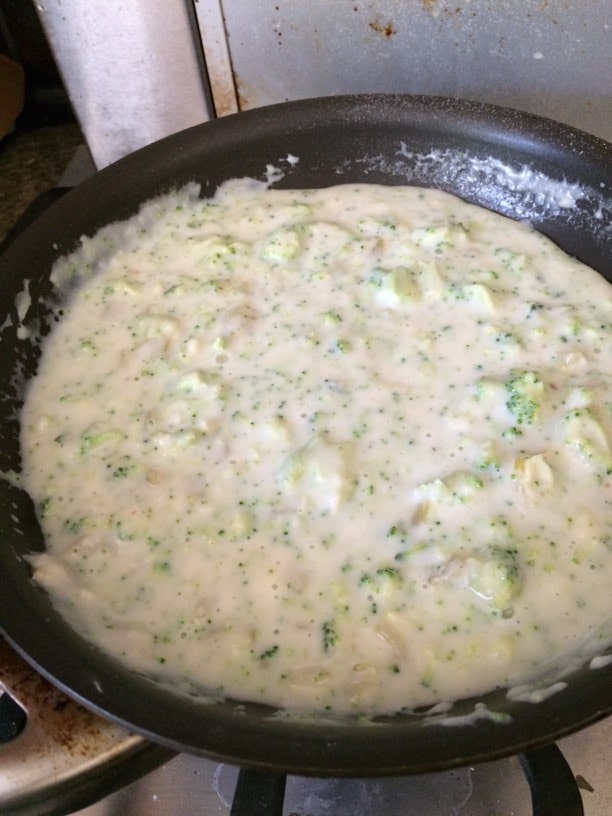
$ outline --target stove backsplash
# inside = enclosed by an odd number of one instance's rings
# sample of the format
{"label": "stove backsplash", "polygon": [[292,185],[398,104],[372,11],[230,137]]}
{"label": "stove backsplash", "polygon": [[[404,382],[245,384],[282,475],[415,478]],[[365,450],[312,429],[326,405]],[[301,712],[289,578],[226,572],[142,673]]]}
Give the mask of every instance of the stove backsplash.
{"label": "stove backsplash", "polygon": [[612,141],[612,87],[609,81],[612,4],[607,0],[454,0],[186,0],[134,0],[122,4],[72,0],[39,0],[37,8],[92,155],[99,168],[156,139],[213,117],[286,100],[342,93],[397,92],[460,97],[504,105],[544,115]]}

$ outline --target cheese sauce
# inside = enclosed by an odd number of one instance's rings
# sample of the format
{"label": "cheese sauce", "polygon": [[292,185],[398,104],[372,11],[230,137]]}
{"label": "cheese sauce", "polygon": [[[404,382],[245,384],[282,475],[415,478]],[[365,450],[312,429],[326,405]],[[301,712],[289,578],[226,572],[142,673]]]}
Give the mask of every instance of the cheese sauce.
{"label": "cheese sauce", "polygon": [[195,186],[149,203],[132,220],[106,228],[54,271],[59,287],[79,282],[45,346],[39,372],[31,385],[21,419],[25,484],[36,503],[48,547],[33,559],[34,575],[74,626],[132,668],[195,693],[252,700],[303,711],[368,714],[389,713],[511,686],[593,638],[593,653],[610,639],[610,575],[612,564],[612,288],[601,276],[570,258],[534,230],[435,190],[350,184],[321,190],[279,191],[245,180],[224,185],[212,199],[201,200]]}

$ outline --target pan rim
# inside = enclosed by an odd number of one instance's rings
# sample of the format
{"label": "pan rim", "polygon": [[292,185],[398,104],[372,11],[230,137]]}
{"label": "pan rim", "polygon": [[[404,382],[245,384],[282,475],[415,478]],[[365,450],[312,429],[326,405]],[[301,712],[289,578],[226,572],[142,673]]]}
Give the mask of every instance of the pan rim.
{"label": "pan rim", "polygon": [[[147,711],[145,705],[135,721],[132,713],[148,683],[123,681],[122,691],[129,699],[117,710],[116,699],[109,699],[106,689],[117,675],[117,667],[95,659],[88,644],[79,640],[76,655],[83,661],[90,661],[90,668],[84,667],[77,683],[67,679],[58,641],[41,640],[34,650],[23,646],[28,640],[31,617],[24,615],[21,625],[10,612],[11,603],[44,622],[52,617],[29,580],[26,565],[17,558],[1,576],[0,629],[10,643],[51,682],[86,706],[174,750],[184,750],[251,767],[274,768],[305,774],[344,776],[427,772],[496,758],[541,745],[602,718],[612,711],[610,692],[605,703],[605,684],[609,690],[610,667],[600,670],[603,679],[597,699],[604,700],[604,705],[585,705],[586,715],[563,720],[563,691],[541,704],[551,724],[549,731],[528,730],[519,734],[512,724],[500,724],[482,717],[469,730],[478,736],[479,748],[468,749],[448,731],[436,726],[441,736],[431,737],[430,750],[412,751],[413,727],[392,726],[392,733],[383,726],[358,727],[328,727],[317,724],[320,733],[313,738],[312,726],[263,717],[245,729],[245,707],[239,702],[223,715],[215,706],[204,719],[205,733],[190,727],[188,743],[184,725],[161,734],[154,727],[162,707],[167,720],[172,721],[172,705],[165,704],[163,697],[153,695],[156,711]],[[11,246],[0,263],[0,273],[11,277],[16,284],[23,275],[19,268],[37,243],[44,240],[47,260],[71,249],[58,239],[55,248],[49,244],[49,231],[57,235],[57,224],[67,222],[76,237],[81,202],[101,197],[93,218],[102,218],[114,185],[127,176],[141,176],[147,179],[147,190],[164,183],[174,167],[212,151],[228,151],[228,137],[233,135],[232,150],[265,138],[275,127],[281,139],[287,132],[289,118],[294,117],[291,127],[304,140],[329,125],[359,128],[370,134],[382,120],[372,121],[373,111],[385,112],[384,122],[401,129],[408,116],[412,127],[423,129],[430,120],[435,132],[463,122],[470,138],[477,141],[485,126],[502,128],[502,148],[506,151],[513,138],[525,144],[552,144],[556,155],[571,156],[574,161],[612,164],[612,145],[569,127],[536,116],[480,103],[436,97],[413,97],[393,95],[352,95],[282,103],[191,128],[147,147],[102,170],[59,201]],[[156,165],[172,154],[163,179],[155,177]],[[345,757],[347,742],[353,746],[352,758]],[[607,185],[612,188],[612,170]],[[6,580],[11,573],[16,582]]]}

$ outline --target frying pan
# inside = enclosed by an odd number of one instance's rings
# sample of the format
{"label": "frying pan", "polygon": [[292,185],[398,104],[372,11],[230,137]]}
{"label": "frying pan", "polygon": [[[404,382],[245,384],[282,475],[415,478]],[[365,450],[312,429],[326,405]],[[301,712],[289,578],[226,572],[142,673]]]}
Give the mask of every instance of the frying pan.
{"label": "frying pan", "polygon": [[[428,97],[386,96],[349,96],[300,101],[250,111],[192,128],[140,150],[97,174],[66,195],[23,233],[0,259],[2,287],[0,314],[0,471],[19,471],[18,414],[25,382],[35,372],[40,343],[53,321],[48,304],[50,267],[57,257],[75,249],[82,234],[91,234],[110,221],[130,217],[144,200],[195,180],[208,195],[225,179],[243,176],[272,179],[275,187],[317,187],[346,182],[407,183],[438,187],[512,217],[530,220],[564,249],[611,279],[612,146],[601,140],[538,117],[475,103]],[[457,702],[447,714],[426,711],[380,718],[370,723],[291,719],[265,706],[228,701],[209,703],[176,693],[126,669],[81,638],[57,615],[45,593],[33,583],[25,555],[44,546],[31,501],[11,478],[0,482],[0,628],[9,642],[47,678],[87,706],[168,747],[258,769],[311,775],[362,776],[429,772],[501,757],[541,746],[607,715],[612,709],[612,650],[595,662],[573,665],[557,685],[541,680],[551,693],[536,703],[533,698],[511,700],[504,690]],[[14,299],[25,290],[28,294],[18,315]]]}

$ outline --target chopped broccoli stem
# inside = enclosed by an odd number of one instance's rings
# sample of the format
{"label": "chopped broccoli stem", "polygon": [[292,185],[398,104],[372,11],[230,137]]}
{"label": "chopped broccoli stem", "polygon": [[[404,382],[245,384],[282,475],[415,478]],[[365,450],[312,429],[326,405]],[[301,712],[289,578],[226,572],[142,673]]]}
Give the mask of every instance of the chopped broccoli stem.
{"label": "chopped broccoli stem", "polygon": [[120,431],[116,429],[100,429],[93,427],[88,429],[82,434],[79,449],[82,456],[90,451],[108,444],[120,441],[124,438],[124,434]]}

